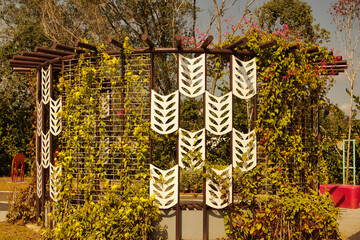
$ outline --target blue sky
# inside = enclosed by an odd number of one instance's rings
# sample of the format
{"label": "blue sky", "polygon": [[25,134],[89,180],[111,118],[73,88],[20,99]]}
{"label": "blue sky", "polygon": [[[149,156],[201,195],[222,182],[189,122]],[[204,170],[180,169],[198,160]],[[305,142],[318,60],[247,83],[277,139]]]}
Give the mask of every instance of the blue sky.
{"label": "blue sky", "polygon": [[[315,19],[315,24],[320,23],[320,26],[326,29],[331,33],[330,38],[330,42],[324,44],[330,49],[334,48],[334,53],[337,55],[341,55],[341,45],[336,33],[336,27],[329,12],[330,7],[332,2],[333,4],[337,0],[302,0],[309,4],[312,9],[312,13]],[[334,85],[327,95],[331,102],[338,105],[341,109],[348,113],[350,108],[350,98],[344,89],[351,87],[344,73],[340,73],[340,75],[335,77]],[[207,28],[209,20],[209,13],[213,7],[213,0],[200,0],[198,4],[200,8],[204,9],[199,15],[199,21],[200,31],[203,31]],[[238,15],[242,16],[247,0],[240,0],[238,4],[232,8],[229,14],[231,14],[235,19],[237,14]],[[250,9],[253,10],[258,7],[262,5],[267,0],[255,0]],[[360,84],[358,83],[359,79],[355,80],[355,93],[357,96],[360,92]]]}

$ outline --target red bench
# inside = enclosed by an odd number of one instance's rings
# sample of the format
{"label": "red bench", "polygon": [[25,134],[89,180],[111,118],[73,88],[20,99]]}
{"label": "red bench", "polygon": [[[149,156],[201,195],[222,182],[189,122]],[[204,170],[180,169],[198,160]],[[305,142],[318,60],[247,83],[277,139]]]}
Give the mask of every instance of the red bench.
{"label": "red bench", "polygon": [[359,208],[360,192],[360,186],[356,185],[331,184],[326,184],[328,185],[320,185],[320,193],[324,194],[325,190],[325,189],[329,192],[332,197],[332,201],[334,202],[336,207],[343,208],[355,209]]}

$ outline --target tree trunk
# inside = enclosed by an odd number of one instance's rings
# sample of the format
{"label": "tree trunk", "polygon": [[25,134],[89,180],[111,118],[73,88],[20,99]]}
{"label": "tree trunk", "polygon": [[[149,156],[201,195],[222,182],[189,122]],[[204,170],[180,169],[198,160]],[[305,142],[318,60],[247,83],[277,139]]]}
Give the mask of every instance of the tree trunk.
{"label": "tree trunk", "polygon": [[351,99],[350,99],[351,101],[349,117],[349,123],[348,136],[347,153],[346,163],[345,180],[345,184],[348,184],[349,171],[350,155],[350,146],[351,146],[350,142],[351,138],[352,124],[352,119],[353,101],[353,93],[354,81],[351,81],[350,95]]}

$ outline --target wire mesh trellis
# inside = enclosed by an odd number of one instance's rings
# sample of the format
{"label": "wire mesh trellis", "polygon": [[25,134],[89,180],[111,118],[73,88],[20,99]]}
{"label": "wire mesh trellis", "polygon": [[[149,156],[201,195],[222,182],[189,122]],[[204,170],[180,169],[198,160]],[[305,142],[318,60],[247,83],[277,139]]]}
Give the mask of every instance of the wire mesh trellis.
{"label": "wire mesh trellis", "polygon": [[[121,182],[119,174],[125,167],[124,159],[127,158],[127,173],[131,179],[140,171],[154,170],[159,178],[173,178],[182,181],[182,173],[188,170],[194,172],[195,165],[201,173],[195,184],[204,188],[197,188],[196,194],[203,194],[202,200],[194,205],[185,205],[193,209],[203,209],[203,218],[204,239],[208,232],[207,210],[214,208],[223,208],[227,213],[231,212],[231,204],[245,198],[232,181],[233,159],[242,160],[253,157],[239,164],[243,172],[252,170],[257,163],[269,169],[285,172],[286,182],[303,187],[314,184],[303,177],[315,168],[309,165],[316,163],[316,151],[312,150],[317,140],[318,110],[317,102],[320,97],[317,92],[308,90],[309,94],[298,99],[295,105],[284,105],[279,115],[291,111],[294,116],[288,124],[283,128],[283,132],[291,136],[301,134],[301,149],[284,161],[275,157],[264,148],[267,136],[258,130],[254,137],[250,133],[256,128],[257,116],[263,103],[261,82],[257,84],[253,82],[245,84],[249,91],[244,91],[240,88],[241,80],[234,88],[232,79],[237,77],[235,70],[245,75],[258,75],[254,67],[255,61],[245,57],[245,61],[237,59],[235,64],[231,62],[233,51],[219,50],[220,57],[214,50],[211,54],[188,49],[185,54],[172,49],[167,52],[163,49],[157,54],[152,50],[138,50],[125,57],[121,51],[112,56],[118,63],[114,71],[104,71],[99,55],[94,54],[80,59],[70,58],[61,60],[63,81],[72,88],[82,87],[83,79],[86,75],[82,71],[94,72],[93,81],[87,89],[94,94],[86,101],[79,101],[77,105],[69,107],[67,101],[71,94],[63,93],[62,104],[70,114],[76,115],[78,120],[75,124],[63,119],[62,127],[68,134],[71,142],[59,141],[62,149],[73,153],[72,191],[73,197],[71,204],[81,204],[88,200],[97,201],[103,197],[105,187],[117,185]],[[151,138],[148,134],[142,144],[149,150],[145,155],[147,166],[139,171],[135,147],[130,155],[117,145],[125,136],[133,143],[139,141],[134,134],[135,122],[128,119],[149,123],[154,120],[150,117],[151,105],[156,97],[157,106],[163,105],[154,113],[159,114],[170,99],[170,105],[178,105],[178,109],[168,111],[170,115],[177,111],[179,118],[177,124],[175,117],[165,121],[164,131],[159,133],[152,127]],[[277,195],[279,189],[264,169],[258,192],[262,195]],[[169,206],[165,202],[162,207],[176,208],[176,232],[180,231],[179,212],[188,201],[179,193]],[[279,151],[286,151],[292,140],[279,137],[276,141]],[[221,176],[225,178],[224,186],[234,188],[224,190],[229,197],[218,194],[224,189],[219,185]],[[88,125],[86,131],[90,137],[86,139],[77,129],[78,125]],[[37,117],[43,122],[39,124],[45,134],[50,119]],[[199,154],[192,149],[198,144],[206,147]],[[48,115],[48,109],[41,106],[40,115]],[[136,76],[130,87],[125,80],[132,76]],[[180,167],[181,154],[187,162]],[[217,69],[216,63],[221,59],[221,70]],[[51,90],[52,94],[58,95],[56,88]],[[162,194],[150,187],[158,196]],[[179,171],[171,170],[179,165]],[[311,160],[301,162],[299,158]],[[48,177],[47,171],[40,173]],[[262,118],[273,117],[263,114]],[[167,129],[169,123],[174,129]],[[268,129],[275,128],[269,123]],[[175,187],[167,183],[167,188]],[[245,65],[249,65],[251,69],[246,69]],[[175,196],[173,190],[169,196]],[[197,82],[204,81],[204,86]],[[126,108],[133,110],[126,113]],[[169,189],[162,189],[166,194]],[[289,93],[283,92],[284,97]],[[86,177],[93,174],[92,178]],[[177,177],[171,176],[176,173]],[[151,92],[156,91],[157,95]]]}
{"label": "wire mesh trellis", "polygon": [[[96,169],[96,166],[85,166],[89,159],[92,158],[94,163],[101,162],[101,171],[106,173],[102,180],[94,178],[94,182],[89,183],[89,187],[94,188],[89,197],[96,201],[101,198],[103,189],[105,182],[110,185],[119,184],[119,170],[123,168],[123,164],[124,153],[122,148],[117,148],[116,144],[121,141],[124,133],[128,128],[133,129],[135,126],[127,123],[126,118],[134,118],[133,114],[138,115],[142,121],[149,121],[150,64],[149,54],[134,54],[127,58],[127,65],[122,55],[111,56],[118,60],[118,64],[115,71],[110,74],[105,72],[95,77],[95,81],[91,87],[96,93],[93,97],[99,106],[96,112],[91,116],[89,115],[90,103],[83,103],[83,105],[73,106],[70,112],[79,116],[79,124],[84,124],[90,120],[92,126],[88,129],[93,136],[91,140],[79,139],[79,146],[84,146],[90,141],[92,145],[97,151],[88,153],[87,148],[77,147],[73,145],[70,146],[63,142],[61,147],[65,150],[70,147],[74,153],[76,161],[74,162],[75,168],[73,182],[75,186],[84,184],[81,179],[87,174],[89,174],[88,169]],[[79,62],[76,60],[63,61],[63,73],[64,81],[69,83],[73,87],[82,83],[78,80],[80,76]],[[138,170],[136,164],[136,155],[135,151],[133,155],[128,157],[130,161],[129,175],[134,176]],[[97,57],[87,57],[83,59],[88,67],[100,70]],[[132,75],[139,76],[130,88],[125,88],[124,75],[130,72]],[[85,200],[84,191],[75,187],[74,204],[80,204]],[[73,126],[68,126],[66,120],[63,124],[65,129],[68,130],[71,138],[76,138],[78,133]],[[125,90],[128,99],[127,108],[132,108],[133,111],[125,112]],[[126,137],[133,139],[132,142],[140,141],[133,136],[131,131],[127,131],[131,134]],[[146,104],[140,108],[140,99]],[[66,95],[62,103],[66,106]],[[86,109],[83,111],[79,113],[79,109]]]}
{"label": "wire mesh trellis", "polygon": [[[94,141],[93,142],[99,149],[98,159],[107,156],[108,161],[104,162],[103,169],[106,173],[105,179],[110,180],[110,184],[118,184],[118,176],[117,171],[122,168],[122,158],[124,153],[111,147],[122,135],[126,126],[124,122],[124,90],[121,81],[128,70],[127,67],[131,65],[131,72],[142,77],[139,80],[143,91],[136,89],[128,92],[128,96],[132,99],[131,104],[133,108],[137,108],[137,101],[140,99],[147,103],[141,114],[142,121],[150,121],[150,81],[141,81],[150,78],[151,70],[151,59],[150,54],[133,54],[128,60],[129,65],[124,65],[123,55],[113,56],[119,59],[120,64],[118,70],[110,76],[102,76],[97,78],[101,83],[101,89],[96,97],[98,101],[100,108],[99,112],[92,116]],[[234,102],[234,109],[241,109],[239,115],[233,126],[245,132],[249,132],[255,126],[257,106],[262,103],[260,98],[257,103],[248,99],[236,99]],[[308,139],[316,126],[316,117],[314,117],[315,110],[310,108],[303,108],[297,111],[299,112],[298,120],[286,129],[293,132],[297,125],[301,125],[303,133],[303,144],[309,147]],[[220,137],[209,133],[207,147],[210,147],[205,159],[209,161],[220,149],[225,144],[229,144],[230,140],[230,133]],[[78,157],[75,163],[77,165],[73,180],[75,185],[79,184],[80,178],[86,174],[86,167],[83,162],[88,153],[80,148],[75,150]],[[74,79],[79,76],[78,60],[68,60],[63,62],[64,69],[63,75],[67,81],[77,84]],[[289,180],[294,184],[300,185],[305,184],[302,174],[295,176],[294,171],[297,167],[295,161],[286,163]],[[176,144],[171,149],[173,156],[164,161],[159,162],[159,158],[151,160],[156,164],[159,163],[167,167],[176,165]],[[91,197],[95,200],[101,198],[103,181],[96,181],[90,184],[95,188],[91,193]],[[276,189],[271,182],[271,178],[262,183],[262,192],[266,194],[276,194]],[[261,150],[257,152],[257,162],[264,162],[269,167],[276,166],[276,161],[268,161],[266,153]],[[164,149],[164,145],[159,145],[154,140],[151,158],[164,154],[164,150],[169,152],[169,149]],[[76,189],[75,197],[73,203],[80,204],[84,201],[84,193],[80,189]],[[192,126],[193,130],[204,124],[202,106],[197,111],[199,120],[197,125]],[[90,66],[99,69],[97,59],[93,57],[89,57],[84,59]],[[231,162],[230,153],[225,154],[218,164],[225,164]],[[170,141],[166,143],[171,146],[171,137],[167,136],[157,136],[158,141],[163,142]],[[104,131],[100,134],[97,127],[100,121],[104,123],[106,131]],[[136,156],[132,156],[133,164],[130,169],[130,174],[137,170],[135,163]],[[229,89],[230,85],[229,81],[221,82],[223,90]],[[120,80],[114,87],[110,82],[110,78]],[[180,126],[188,126],[188,120],[184,119],[180,122]],[[203,98],[200,95],[195,101],[204,102]],[[179,99],[183,102],[187,100],[184,98]],[[93,88],[100,87],[94,84]],[[74,107],[74,113],[78,110]],[[64,128],[68,127],[64,122]],[[80,139],[80,145],[84,143]],[[303,101],[310,101],[308,98]],[[138,64],[140,60],[143,64]],[[101,120],[97,115],[101,115]],[[236,198],[236,188],[234,192]],[[66,98],[63,103],[66,104]],[[166,57],[166,61],[170,60]],[[161,89],[160,85],[157,89]]]}

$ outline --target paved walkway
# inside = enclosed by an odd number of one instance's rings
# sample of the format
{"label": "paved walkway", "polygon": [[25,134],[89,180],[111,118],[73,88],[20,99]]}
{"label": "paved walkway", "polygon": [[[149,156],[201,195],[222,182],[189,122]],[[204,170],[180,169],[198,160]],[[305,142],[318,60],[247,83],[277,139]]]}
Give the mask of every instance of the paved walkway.
{"label": "paved walkway", "polygon": [[6,216],[8,209],[8,202],[6,201],[0,201],[0,221],[4,221],[6,220]]}
{"label": "paved walkway", "polygon": [[[340,209],[339,228],[345,240],[360,240],[360,208],[358,209]],[[9,192],[0,191],[0,222],[2,221],[6,221],[6,216],[8,209],[8,205],[7,196]]]}
{"label": "paved walkway", "polygon": [[345,239],[352,240],[360,240],[360,208],[356,209],[345,209],[341,208],[340,211],[339,227],[340,231]]}
{"label": "paved walkway", "polygon": [[0,191],[0,221],[4,221],[6,220],[6,216],[8,209],[9,205],[8,204],[7,197],[9,193],[10,192],[4,191]]}

